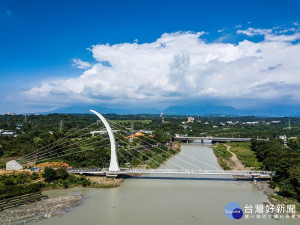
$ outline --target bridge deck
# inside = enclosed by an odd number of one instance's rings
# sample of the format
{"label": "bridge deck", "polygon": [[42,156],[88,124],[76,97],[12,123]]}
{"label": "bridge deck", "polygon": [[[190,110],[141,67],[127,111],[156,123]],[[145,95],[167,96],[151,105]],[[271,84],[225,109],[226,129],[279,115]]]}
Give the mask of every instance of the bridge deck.
{"label": "bridge deck", "polygon": [[183,137],[176,137],[173,139],[177,140],[186,141],[190,141],[201,140],[199,141],[209,140],[217,142],[250,142],[251,140],[251,138],[233,138],[217,137],[187,137],[181,136]]}
{"label": "bridge deck", "polygon": [[230,171],[222,170],[192,170],[188,169],[184,170],[172,169],[122,169],[119,171],[109,171],[105,169],[102,170],[98,169],[73,169],[68,171],[70,172],[68,173],[85,174],[90,174],[107,175],[136,174],[171,174],[192,175],[230,175],[239,176],[260,177],[271,177],[271,176],[273,172],[271,171],[238,171],[228,170]]}

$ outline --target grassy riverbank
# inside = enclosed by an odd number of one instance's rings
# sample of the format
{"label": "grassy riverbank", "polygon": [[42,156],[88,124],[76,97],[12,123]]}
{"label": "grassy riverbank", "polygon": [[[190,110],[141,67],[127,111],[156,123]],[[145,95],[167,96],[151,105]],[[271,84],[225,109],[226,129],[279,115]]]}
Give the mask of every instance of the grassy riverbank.
{"label": "grassy riverbank", "polygon": [[239,170],[243,169],[244,170],[248,170],[252,169],[255,170],[259,170],[262,163],[257,160],[255,153],[250,148],[250,143],[227,143],[223,144],[217,144],[213,145],[213,149],[216,156],[218,160],[219,165],[225,170]]}
{"label": "grassy riverbank", "polygon": [[223,144],[215,144],[217,145],[213,145],[213,149],[215,156],[216,154],[217,160],[218,162],[221,167],[225,170],[230,170],[231,168],[225,161],[232,157],[232,155],[229,151],[228,153],[226,146]]}
{"label": "grassy riverbank", "polygon": [[250,143],[226,143],[227,146],[230,146],[230,151],[232,151],[242,163],[245,167],[248,167],[253,169],[254,170],[258,170],[262,164],[262,163],[258,161],[255,154],[250,148]]}

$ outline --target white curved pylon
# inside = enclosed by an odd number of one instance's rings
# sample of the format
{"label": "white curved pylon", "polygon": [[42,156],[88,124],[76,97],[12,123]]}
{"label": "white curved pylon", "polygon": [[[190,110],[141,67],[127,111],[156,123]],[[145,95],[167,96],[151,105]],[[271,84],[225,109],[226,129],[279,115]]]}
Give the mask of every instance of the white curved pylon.
{"label": "white curved pylon", "polygon": [[105,118],[99,113],[93,110],[89,110],[93,113],[96,114],[103,123],[104,124],[106,128],[110,139],[111,151],[111,155],[110,162],[109,171],[118,171],[120,170],[118,161],[117,157],[116,148],[115,138],[114,137],[113,132],[109,124]]}

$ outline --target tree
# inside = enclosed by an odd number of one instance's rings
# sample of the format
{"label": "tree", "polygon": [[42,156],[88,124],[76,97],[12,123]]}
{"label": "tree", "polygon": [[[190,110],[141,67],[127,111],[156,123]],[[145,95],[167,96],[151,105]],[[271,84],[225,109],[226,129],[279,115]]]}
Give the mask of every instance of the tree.
{"label": "tree", "polygon": [[57,179],[57,176],[55,170],[49,167],[46,167],[43,174],[41,175],[45,178],[45,182],[49,183]]}
{"label": "tree", "polygon": [[69,175],[69,173],[65,170],[67,169],[61,168],[60,168],[55,171],[56,173],[57,179],[63,179],[63,180],[67,178]]}

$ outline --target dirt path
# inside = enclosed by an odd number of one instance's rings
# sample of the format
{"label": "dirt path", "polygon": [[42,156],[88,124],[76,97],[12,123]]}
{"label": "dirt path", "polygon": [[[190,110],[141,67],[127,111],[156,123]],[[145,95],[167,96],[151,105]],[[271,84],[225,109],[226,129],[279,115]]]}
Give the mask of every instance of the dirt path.
{"label": "dirt path", "polygon": [[230,150],[231,146],[229,146],[225,144],[223,145],[226,146],[228,153],[229,151],[232,155],[232,157],[228,160],[224,159],[225,162],[230,166],[232,170],[239,170],[250,171],[251,169],[244,166],[234,153],[231,151]]}

